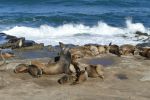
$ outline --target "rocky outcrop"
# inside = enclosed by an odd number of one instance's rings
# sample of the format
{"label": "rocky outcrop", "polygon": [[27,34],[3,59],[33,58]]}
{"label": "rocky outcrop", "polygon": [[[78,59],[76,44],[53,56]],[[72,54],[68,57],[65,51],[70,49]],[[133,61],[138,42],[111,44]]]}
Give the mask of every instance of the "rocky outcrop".
{"label": "rocky outcrop", "polygon": [[26,50],[31,49],[36,49],[40,48],[40,49],[44,47],[44,44],[39,44],[34,41],[30,40],[27,40],[23,37],[18,38],[18,37],[5,34],[6,33],[0,33],[0,37],[3,37],[6,41],[6,42],[0,45],[0,48],[4,49],[9,48],[14,49],[18,49],[22,48],[23,49],[28,49]]}
{"label": "rocky outcrop", "polygon": [[150,42],[150,35],[147,33],[145,33],[138,31],[136,33],[135,31],[135,36],[139,42],[139,40],[142,40],[144,42]]}

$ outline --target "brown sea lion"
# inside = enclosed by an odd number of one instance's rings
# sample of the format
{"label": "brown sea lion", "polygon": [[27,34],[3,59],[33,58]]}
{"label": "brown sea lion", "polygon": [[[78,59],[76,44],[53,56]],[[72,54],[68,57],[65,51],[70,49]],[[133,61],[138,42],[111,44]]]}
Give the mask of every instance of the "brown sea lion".
{"label": "brown sea lion", "polygon": [[99,54],[103,54],[108,52],[108,47],[105,45],[99,45],[97,46]]}
{"label": "brown sea lion", "polygon": [[142,51],[138,53],[140,54],[138,55],[144,56],[142,57],[150,58],[150,48],[142,48]]}
{"label": "brown sea lion", "polygon": [[121,56],[119,48],[119,46],[114,44],[113,43],[113,46],[111,42],[108,47],[109,52],[116,55],[120,57]]}
{"label": "brown sea lion", "polygon": [[87,79],[88,81],[88,75],[86,67],[85,70],[78,71],[76,74],[76,80],[71,84],[73,85],[82,83],[86,81]]}
{"label": "brown sea lion", "polygon": [[120,52],[122,55],[126,55],[130,54],[134,55],[135,48],[136,47],[130,44],[125,44],[121,46],[120,47]]}
{"label": "brown sea lion", "polygon": [[69,52],[69,48],[66,48],[64,44],[60,42],[59,43],[61,49],[60,56],[60,57],[59,61],[52,63],[47,64],[46,67],[43,68],[43,73],[46,74],[50,75],[55,74],[59,74],[66,73],[66,74],[70,73],[69,68],[71,61],[71,53]]}
{"label": "brown sea lion", "polygon": [[77,62],[73,62],[75,63],[73,64],[74,66],[74,70],[75,68],[76,72],[80,72],[78,71],[86,69],[87,73],[88,73],[88,77],[90,77],[94,78],[99,77],[103,79],[104,79],[103,65],[98,64],[96,65],[86,64]]}
{"label": "brown sea lion", "polygon": [[58,80],[59,85],[60,84],[64,84],[68,83],[71,84],[76,80],[76,76],[72,75],[69,75],[67,74],[63,76]]}
{"label": "brown sea lion", "polygon": [[89,65],[89,67],[87,67],[88,76],[93,78],[100,77],[101,79],[105,79],[104,78],[103,66],[99,64],[97,65]]}
{"label": "brown sea lion", "polygon": [[74,59],[83,58],[85,55],[85,49],[87,49],[83,46],[78,46],[74,48],[72,48],[70,49],[71,57]]}
{"label": "brown sea lion", "polygon": [[34,65],[38,67],[39,69],[43,69],[47,66],[45,64],[40,61],[36,60],[31,61],[31,64],[29,65]]}
{"label": "brown sea lion", "polygon": [[42,74],[42,69],[41,69],[34,65],[30,65],[29,64],[28,69],[29,74],[33,76],[33,77],[37,77],[37,78],[41,76]]}
{"label": "brown sea lion", "polygon": [[99,53],[99,49],[98,51],[97,45],[91,45],[93,44],[89,45],[86,45],[84,46],[90,50],[92,56],[97,56]]}
{"label": "brown sea lion", "polygon": [[28,71],[28,65],[26,64],[20,64],[16,66],[14,70],[15,73],[27,73]]}

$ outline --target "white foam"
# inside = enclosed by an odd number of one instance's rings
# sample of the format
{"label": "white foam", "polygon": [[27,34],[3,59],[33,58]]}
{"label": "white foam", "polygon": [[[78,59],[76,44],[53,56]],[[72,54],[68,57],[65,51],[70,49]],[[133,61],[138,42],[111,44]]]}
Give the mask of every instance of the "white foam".
{"label": "white foam", "polygon": [[[126,26],[124,27],[117,27],[111,26],[104,22],[98,22],[98,24],[93,26],[88,26],[81,24],[65,24],[61,26],[56,27],[45,25],[41,25],[40,27],[36,28],[29,27],[23,26],[16,26],[10,29],[5,30],[2,32],[9,34],[9,35],[13,35],[19,37],[24,37],[27,39],[33,40],[37,42],[41,42],[46,44],[46,45],[50,44],[55,45],[60,41],[67,43],[79,44],[79,45],[87,43],[101,43],[105,44],[108,42],[112,42],[113,40],[114,44],[116,42],[120,44],[121,44],[126,41],[130,42],[134,44],[138,42],[137,41],[133,41],[129,39],[125,39],[120,37],[115,37],[121,35],[125,35],[129,37],[132,37],[134,32],[139,31],[143,32],[150,33],[147,28],[146,29],[142,23],[132,23],[132,20],[126,20]],[[79,36],[74,36],[77,34],[84,34],[87,33],[92,35],[90,36],[83,36],[85,35]]]}

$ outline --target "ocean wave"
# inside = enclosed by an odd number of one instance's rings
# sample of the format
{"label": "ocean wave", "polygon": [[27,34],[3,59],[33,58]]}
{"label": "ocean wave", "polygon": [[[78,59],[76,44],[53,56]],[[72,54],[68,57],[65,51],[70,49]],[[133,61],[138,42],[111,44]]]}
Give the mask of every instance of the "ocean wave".
{"label": "ocean wave", "polygon": [[[66,24],[56,27],[51,26],[47,25],[41,25],[41,26],[37,28],[22,26],[16,26],[10,29],[4,30],[3,32],[7,34],[12,35],[19,37],[24,37],[27,39],[33,40],[37,42],[42,42],[46,44],[50,44],[50,40],[53,46],[54,44],[55,46],[56,42],[63,41],[62,42],[78,44],[89,43],[93,43],[93,41],[98,43],[101,41],[102,41],[104,45],[106,40],[107,41],[109,42],[113,41],[113,40],[115,36],[117,42],[118,36],[119,36],[135,37],[134,36],[133,32],[134,33],[137,31],[150,34],[150,32],[148,28],[145,28],[143,24],[141,23],[133,23],[131,19],[127,19],[129,20],[126,20],[126,24],[125,27],[117,27],[111,26],[104,22],[100,21],[99,21],[97,25],[91,26],[87,26],[83,24]],[[122,43],[123,39],[123,37],[121,41],[120,37],[119,38],[120,43]],[[134,39],[129,40],[131,41],[135,44]],[[94,38],[98,40],[96,40],[94,41]],[[102,38],[104,40],[101,40]],[[113,39],[109,39],[112,38],[113,38]],[[81,42],[84,41],[86,42]],[[84,35],[85,33],[85,37]],[[90,40],[91,38],[91,42]],[[55,42],[53,42],[54,40]],[[110,38],[107,38],[108,37]]]}

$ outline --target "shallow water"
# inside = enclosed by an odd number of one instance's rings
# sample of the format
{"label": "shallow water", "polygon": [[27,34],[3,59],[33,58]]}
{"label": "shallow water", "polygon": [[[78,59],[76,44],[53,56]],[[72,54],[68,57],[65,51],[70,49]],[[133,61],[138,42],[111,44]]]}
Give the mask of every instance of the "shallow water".
{"label": "shallow water", "polygon": [[103,65],[105,67],[109,67],[111,65],[115,64],[116,61],[114,61],[116,60],[111,57],[101,57],[103,58],[98,58],[88,59],[84,59],[83,62],[85,62],[89,64],[95,64],[93,65],[99,64]]}
{"label": "shallow water", "polygon": [[33,50],[19,51],[14,51],[14,54],[17,56],[14,58],[21,59],[27,59],[40,58],[48,57],[49,58],[55,58],[53,57],[57,56],[58,53],[56,52],[51,52],[45,49],[41,49],[43,50]]}

